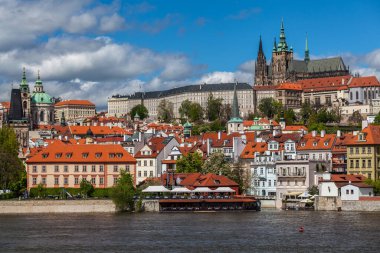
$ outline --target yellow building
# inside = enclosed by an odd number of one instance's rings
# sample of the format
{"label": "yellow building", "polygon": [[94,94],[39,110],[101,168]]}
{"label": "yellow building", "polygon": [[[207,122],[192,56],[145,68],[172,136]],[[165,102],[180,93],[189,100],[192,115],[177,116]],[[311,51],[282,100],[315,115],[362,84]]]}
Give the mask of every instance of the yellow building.
{"label": "yellow building", "polygon": [[347,141],[347,174],[361,174],[373,180],[380,180],[380,126],[369,125],[356,135],[352,135]]}

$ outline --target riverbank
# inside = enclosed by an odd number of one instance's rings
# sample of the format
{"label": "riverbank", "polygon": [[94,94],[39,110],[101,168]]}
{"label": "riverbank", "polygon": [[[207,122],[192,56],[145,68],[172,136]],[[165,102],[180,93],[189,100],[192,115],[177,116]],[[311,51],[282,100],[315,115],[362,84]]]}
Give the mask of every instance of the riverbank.
{"label": "riverbank", "polygon": [[102,199],[90,199],[88,200],[6,200],[0,201],[0,214],[20,214],[43,213],[112,213],[116,212],[116,208],[112,200]]}

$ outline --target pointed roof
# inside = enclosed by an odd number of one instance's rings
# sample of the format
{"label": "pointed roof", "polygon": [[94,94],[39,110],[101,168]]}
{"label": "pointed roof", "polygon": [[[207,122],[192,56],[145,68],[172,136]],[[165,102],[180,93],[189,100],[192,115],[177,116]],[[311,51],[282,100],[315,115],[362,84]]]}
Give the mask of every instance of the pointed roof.
{"label": "pointed roof", "polygon": [[28,86],[28,84],[26,78],[26,74],[25,67],[23,67],[23,72],[22,79],[20,85],[21,86]]}
{"label": "pointed roof", "polygon": [[240,117],[238,101],[237,93],[236,91],[237,81],[234,88],[233,102],[232,107],[232,113],[231,117],[232,117],[229,122],[230,123],[242,123],[243,121]]}
{"label": "pointed roof", "polygon": [[259,45],[259,49],[258,54],[263,54],[262,39],[260,34]]}
{"label": "pointed roof", "polygon": [[287,51],[288,49],[287,43],[286,42],[286,38],[284,30],[284,27],[283,18],[281,22],[280,33],[280,42],[278,44],[278,50],[281,51]]}
{"label": "pointed roof", "polygon": [[274,37],[274,40],[273,51],[277,51],[277,46],[276,37]]}
{"label": "pointed roof", "polygon": [[42,82],[40,78],[40,72],[38,69],[37,81],[36,79],[35,85],[38,86],[42,86]]}
{"label": "pointed roof", "polygon": [[307,34],[306,33],[305,48],[305,56],[304,60],[307,61],[311,60],[310,59],[309,55],[308,40]]}

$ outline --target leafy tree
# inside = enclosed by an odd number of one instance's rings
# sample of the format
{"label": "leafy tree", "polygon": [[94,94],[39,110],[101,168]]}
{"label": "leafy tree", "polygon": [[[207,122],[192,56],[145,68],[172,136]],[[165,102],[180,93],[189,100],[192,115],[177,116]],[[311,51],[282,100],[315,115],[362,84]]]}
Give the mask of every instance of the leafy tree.
{"label": "leafy tree", "polygon": [[192,122],[201,121],[203,118],[204,114],[202,106],[198,103],[195,102],[191,104],[189,112],[188,117]]}
{"label": "leafy tree", "polygon": [[282,107],[281,103],[280,103],[272,98],[265,98],[261,100],[259,105],[258,107],[261,112],[267,117],[271,119],[277,114],[279,114],[281,111]]}
{"label": "leafy tree", "polygon": [[310,195],[314,195],[319,194],[318,186],[315,185],[313,186],[308,187],[308,192]]}
{"label": "leafy tree", "polygon": [[232,166],[231,174],[230,175],[230,179],[231,179],[237,183],[239,184],[239,189],[240,193],[244,194],[248,193],[251,188],[251,185],[252,179],[250,171],[244,168],[244,166],[241,160],[239,158],[239,161]]}
{"label": "leafy tree", "polygon": [[9,186],[9,189],[13,192],[18,196],[20,196],[24,194],[27,188],[27,175],[25,170],[21,170],[20,172],[19,170],[19,174],[18,176],[19,180],[17,181],[11,182]]}
{"label": "leafy tree", "polygon": [[134,209],[134,196],[136,193],[136,189],[134,188],[132,176],[128,173],[123,170],[122,170],[120,174],[120,178],[117,181],[116,186],[115,184],[111,190],[111,198],[115,205],[118,211],[133,211]]}
{"label": "leafy tree", "polygon": [[203,162],[202,158],[200,154],[196,152],[192,153],[190,153],[185,156],[183,156],[179,159],[177,160],[176,167],[176,172],[180,173],[184,173],[201,172],[202,168]]}
{"label": "leafy tree", "polygon": [[222,125],[226,125],[226,124],[231,117],[232,113],[232,109],[230,104],[225,104],[223,105],[222,105],[221,109],[221,113],[220,120],[222,123]]}
{"label": "leafy tree", "polygon": [[192,104],[193,103],[189,100],[187,99],[182,102],[180,107],[179,108],[179,113],[182,119],[184,117],[189,117],[190,112],[190,108]]}
{"label": "leafy tree", "polygon": [[296,115],[293,109],[290,108],[284,111],[284,117],[286,124],[292,125],[297,119]]}
{"label": "leafy tree", "polygon": [[[0,129],[0,186],[3,190],[12,188],[10,187],[20,181],[25,170],[24,165],[18,157],[18,152],[19,146],[14,130],[11,128],[5,126]],[[27,186],[25,184],[23,187]]]}
{"label": "leafy tree", "polygon": [[46,187],[41,183],[39,184],[38,184],[37,188],[38,198],[45,198],[46,196]]}
{"label": "leafy tree", "polygon": [[171,122],[174,116],[173,107],[174,109],[173,103],[164,99],[160,101],[160,102],[157,109],[158,117],[158,118],[164,122],[168,123]]}
{"label": "leafy tree", "polygon": [[374,124],[379,125],[380,125],[380,111],[376,116],[374,120]]}
{"label": "leafy tree", "polygon": [[212,93],[210,93],[207,101],[207,105],[206,114],[207,118],[209,121],[213,121],[220,117],[222,110],[222,103],[223,99],[221,98],[214,98]]}
{"label": "leafy tree", "polygon": [[300,118],[303,124],[307,124],[308,121],[310,117],[314,112],[314,111],[310,103],[303,103],[301,109],[299,113]]}
{"label": "leafy tree", "polygon": [[130,114],[132,120],[136,114],[136,112],[139,116],[141,120],[142,120],[148,117],[149,115],[148,110],[144,105],[140,104],[139,104],[135,106],[131,109]]}
{"label": "leafy tree", "polygon": [[370,179],[368,179],[364,182],[367,183],[369,185],[373,186],[374,190],[374,194],[376,195],[380,195],[380,180],[375,181]]}
{"label": "leafy tree", "polygon": [[225,160],[225,157],[223,153],[216,152],[216,153],[211,154],[204,164],[202,168],[202,173],[206,174],[207,173],[212,173],[229,177],[231,176],[231,167],[229,163]]}
{"label": "leafy tree", "polygon": [[84,196],[86,198],[91,196],[94,191],[94,187],[93,186],[90,182],[83,178],[80,184],[80,189],[82,196]]}
{"label": "leafy tree", "polygon": [[225,130],[225,124],[223,124],[218,118],[217,120],[213,120],[215,121],[209,123],[210,132],[211,131],[221,131]]}
{"label": "leafy tree", "polygon": [[362,123],[363,118],[359,111],[354,111],[352,115],[348,118],[349,122],[358,123],[356,124]]}

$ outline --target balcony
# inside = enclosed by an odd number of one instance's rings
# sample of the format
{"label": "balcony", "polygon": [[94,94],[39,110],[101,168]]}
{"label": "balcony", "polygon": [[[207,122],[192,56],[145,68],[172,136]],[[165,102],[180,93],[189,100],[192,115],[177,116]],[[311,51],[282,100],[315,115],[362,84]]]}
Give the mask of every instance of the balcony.
{"label": "balcony", "polygon": [[280,177],[278,178],[283,177],[306,177],[306,173],[277,173],[277,177]]}

